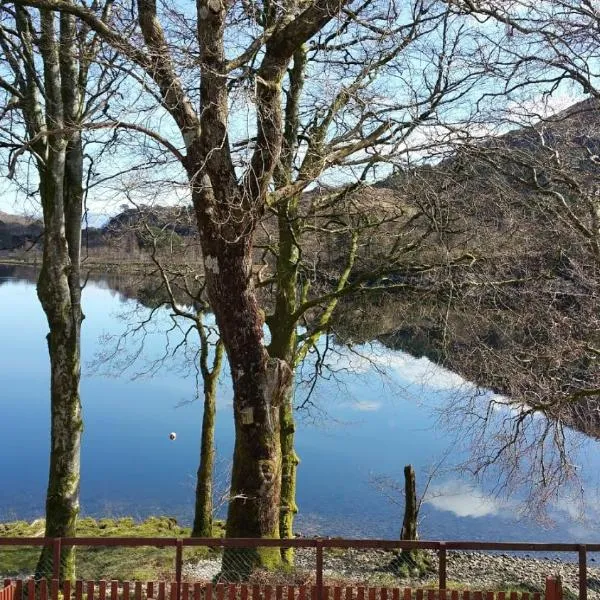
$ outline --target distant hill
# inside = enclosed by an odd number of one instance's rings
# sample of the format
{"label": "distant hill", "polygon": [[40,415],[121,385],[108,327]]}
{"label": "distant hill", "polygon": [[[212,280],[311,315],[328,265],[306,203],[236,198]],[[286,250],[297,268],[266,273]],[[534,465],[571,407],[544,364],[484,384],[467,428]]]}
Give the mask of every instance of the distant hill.
{"label": "distant hill", "polygon": [[[137,254],[149,246],[153,235],[160,237],[164,241],[165,237],[192,238],[196,231],[192,210],[188,207],[178,208],[157,206],[126,209],[108,219],[103,219],[104,223],[98,227],[91,226],[82,228],[82,241],[84,248],[96,252],[107,251],[113,259],[120,250],[124,251],[123,260],[138,258]],[[0,252],[13,254],[26,250],[40,251],[42,246],[43,222],[21,215],[10,214],[0,211]]]}
{"label": "distant hill", "polygon": [[0,251],[7,250],[21,249],[36,244],[43,232],[43,227],[42,222],[25,216],[8,214],[0,210]]}

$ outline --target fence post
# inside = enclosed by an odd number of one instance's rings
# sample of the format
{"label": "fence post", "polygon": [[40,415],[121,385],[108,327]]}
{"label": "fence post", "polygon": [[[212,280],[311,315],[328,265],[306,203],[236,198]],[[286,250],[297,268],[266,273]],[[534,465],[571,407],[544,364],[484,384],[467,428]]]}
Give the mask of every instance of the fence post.
{"label": "fence post", "polygon": [[545,600],[562,600],[562,581],[560,576],[549,576],[546,580],[545,596]]}
{"label": "fence post", "polygon": [[54,538],[52,543],[53,547],[53,579],[58,580],[60,579],[61,561],[62,545],[62,541],[60,537],[58,538]]}
{"label": "fence post", "polygon": [[587,566],[586,545],[580,545],[579,548],[579,600],[587,600]]}
{"label": "fence post", "polygon": [[316,552],[316,584],[317,600],[323,600],[323,545],[321,540],[317,539],[315,542]]}
{"label": "fence post", "polygon": [[181,593],[182,571],[182,560],[183,542],[181,539],[177,539],[176,546],[176,563],[175,576],[177,589],[176,590],[176,596],[177,600],[181,600]]}
{"label": "fence post", "polygon": [[438,551],[439,561],[439,589],[445,590],[447,586],[447,565],[446,542],[440,542]]}

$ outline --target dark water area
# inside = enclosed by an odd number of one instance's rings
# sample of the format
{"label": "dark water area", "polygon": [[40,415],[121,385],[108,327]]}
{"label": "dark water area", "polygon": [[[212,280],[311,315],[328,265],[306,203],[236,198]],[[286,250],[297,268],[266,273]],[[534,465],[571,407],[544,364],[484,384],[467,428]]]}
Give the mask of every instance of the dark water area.
{"label": "dark water area", "polygon": [[[461,384],[460,378],[429,363],[372,343],[351,351],[341,347],[334,355],[330,379],[319,381],[310,410],[300,412],[296,448],[301,459],[298,475],[298,531],[304,534],[385,538],[398,537],[401,525],[401,506],[389,502],[373,480],[383,475],[401,482],[402,466],[412,462],[422,485],[429,469],[452,451],[431,483],[421,513],[421,538],[443,539],[598,542],[600,534],[596,475],[600,461],[596,442],[583,443],[578,456],[585,481],[586,522],[581,520],[573,502],[567,496],[550,500],[551,525],[518,518],[520,506],[517,498],[499,498],[489,493],[490,485],[477,483],[451,468],[465,457],[462,442],[439,425],[436,411]],[[158,309],[156,322],[147,327],[143,351],[133,366],[121,375],[113,364],[98,366],[98,356],[111,354],[116,339],[131,321],[149,312],[135,297],[143,283],[141,276],[92,276],[84,289],[83,372],[81,391],[85,427],[82,448],[81,508],[84,515],[145,517],[154,514],[169,514],[184,523],[191,523],[203,405],[195,399],[196,374],[193,361],[194,348],[176,354],[151,376],[142,376],[164,352],[166,331],[173,323],[167,309]],[[2,349],[0,364],[0,478],[0,521],[42,517],[48,466],[49,428],[49,379],[46,341],[47,325],[35,292],[35,271],[19,267],[0,267],[0,326]],[[218,485],[225,491],[233,441],[233,426],[230,383],[226,368],[219,385],[217,420]],[[135,338],[115,360],[120,367],[137,347]],[[176,330],[170,334],[172,344],[181,333]],[[171,431],[177,434],[175,442],[168,439]]]}

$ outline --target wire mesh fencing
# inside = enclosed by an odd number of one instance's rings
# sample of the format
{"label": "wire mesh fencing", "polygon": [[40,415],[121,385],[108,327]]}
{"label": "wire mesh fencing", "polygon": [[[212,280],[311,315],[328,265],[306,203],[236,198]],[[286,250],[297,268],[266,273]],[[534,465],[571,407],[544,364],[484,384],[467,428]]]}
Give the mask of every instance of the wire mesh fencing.
{"label": "wire mesh fencing", "polygon": [[315,581],[316,557],[316,549],[310,547],[290,548],[280,545],[273,544],[266,546],[233,543],[218,547],[207,547],[200,545],[184,547],[182,559],[182,581],[195,581],[215,583],[245,583],[251,585],[295,585],[308,584]]}
{"label": "wire mesh fencing", "polygon": [[[476,542],[402,542],[389,540],[297,539],[288,540],[211,538],[4,538],[0,537],[0,577],[16,579],[19,587],[18,600],[34,600],[29,592],[36,592],[35,600],[180,600],[268,600],[409,600],[406,590],[417,600],[438,600],[425,590],[447,591],[439,600],[453,600],[455,590],[472,593],[472,597],[461,596],[460,600],[491,600],[489,590],[505,594],[497,600],[514,600],[513,593],[530,595],[523,600],[535,600],[543,594],[546,575],[560,575],[565,584],[565,594],[584,600],[599,598],[600,570],[586,564],[589,556],[600,550],[600,544],[586,547],[574,544],[511,544]],[[524,552],[569,555],[574,562],[557,560],[544,562],[535,558],[517,559],[515,554]],[[488,590],[488,596],[478,596],[480,590]]]}
{"label": "wire mesh fencing", "polygon": [[26,579],[35,576],[36,573],[44,572],[50,576],[53,572],[55,560],[51,542],[45,544],[43,540],[24,540],[14,539],[11,544],[0,545],[0,581],[7,578],[20,579]]}
{"label": "wire mesh fencing", "polygon": [[380,548],[328,547],[323,550],[323,576],[325,582],[349,582],[354,585],[365,586],[389,586],[393,587],[413,583],[421,585],[428,583],[437,584],[438,574],[438,567],[435,552],[428,550],[419,550],[403,551],[398,548]]}

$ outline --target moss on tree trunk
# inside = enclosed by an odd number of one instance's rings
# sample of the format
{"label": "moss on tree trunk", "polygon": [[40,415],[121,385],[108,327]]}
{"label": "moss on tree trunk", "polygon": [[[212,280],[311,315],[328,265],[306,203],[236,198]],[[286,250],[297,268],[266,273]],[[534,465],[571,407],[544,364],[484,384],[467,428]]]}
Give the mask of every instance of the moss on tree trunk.
{"label": "moss on tree trunk", "polygon": [[[293,410],[293,390],[283,402],[280,411],[282,466],[281,502],[280,515],[280,537],[290,539],[294,537],[293,525],[298,509],[296,502],[296,490],[297,468],[300,461],[294,447],[295,437],[295,424]],[[281,548],[283,563],[290,566],[294,563],[294,552],[292,548]]]}
{"label": "moss on tree trunk", "polygon": [[[281,481],[281,453],[279,423],[279,404],[290,383],[289,368],[278,359],[269,359],[260,386],[265,401],[260,406],[234,406],[235,416],[236,440],[234,452],[232,479],[226,529],[226,537],[257,537],[275,539],[279,538],[279,516]],[[263,547],[254,549],[226,549],[223,556],[223,577],[229,580],[246,578],[256,567],[271,569],[281,566],[281,555],[278,547]]]}
{"label": "moss on tree trunk", "polygon": [[214,442],[215,432],[216,398],[217,384],[222,364],[223,348],[219,342],[215,349],[215,357],[212,370],[208,370],[208,341],[203,324],[199,322],[201,341],[201,355],[200,359],[204,390],[204,406],[201,437],[200,458],[197,478],[194,519],[191,537],[213,537],[213,487],[215,448]]}
{"label": "moss on tree trunk", "polygon": [[[44,216],[44,246],[43,259],[37,287],[38,295],[48,321],[49,331],[47,338],[50,361],[51,433],[50,462],[46,502],[45,537],[75,537],[79,507],[80,467],[80,446],[83,427],[79,392],[80,372],[80,334],[82,318],[79,267],[79,232],[81,225],[77,210],[70,215],[64,210],[68,195],[73,203],[78,196],[78,188],[70,188],[65,180],[65,158],[69,156],[58,140],[49,155],[40,186]],[[75,578],[75,553],[73,548],[63,547],[61,558],[61,579]],[[41,553],[36,570],[36,577],[50,577],[53,571],[52,548],[45,548]],[[71,249],[69,239],[76,247]]]}
{"label": "moss on tree trunk", "polygon": [[[404,467],[405,493],[405,499],[403,523],[400,538],[401,540],[406,541],[418,540],[418,514],[419,506],[416,491],[416,479],[414,470],[411,464]],[[419,575],[423,574],[429,571],[431,567],[431,562],[428,557],[423,551],[417,550],[402,550],[393,562],[394,569],[406,576]]]}
{"label": "moss on tree trunk", "polygon": [[207,386],[207,382],[204,382],[204,408],[202,424],[200,459],[198,471],[195,498],[195,508],[192,532],[192,537],[212,537],[212,519],[213,508],[212,497],[213,489],[212,484],[215,452],[214,445],[214,436],[216,405],[216,391],[212,382]]}
{"label": "moss on tree trunk", "polygon": [[[297,323],[294,315],[298,307],[298,269],[300,257],[297,242],[299,234],[296,221],[299,199],[298,195],[282,199],[277,206],[278,226],[278,245],[275,308],[268,321],[271,337],[269,348],[269,354],[280,359],[290,366],[292,382],[295,370],[297,345]],[[296,476],[299,459],[295,451],[295,427],[293,407],[294,390],[292,385],[283,399],[280,408],[280,438],[282,458],[281,495],[279,521],[280,537],[285,538],[294,538],[293,530],[294,518],[298,511],[296,503]],[[294,124],[286,119],[286,133],[288,152],[294,144]],[[285,565],[293,565],[294,553],[292,548],[281,549],[281,555]],[[279,184],[283,185],[289,179],[291,164],[287,164],[287,168],[281,170]],[[297,108],[288,105],[287,112],[288,118],[295,119]],[[303,66],[295,60],[295,70]],[[291,157],[286,154],[284,158],[289,161]]]}

